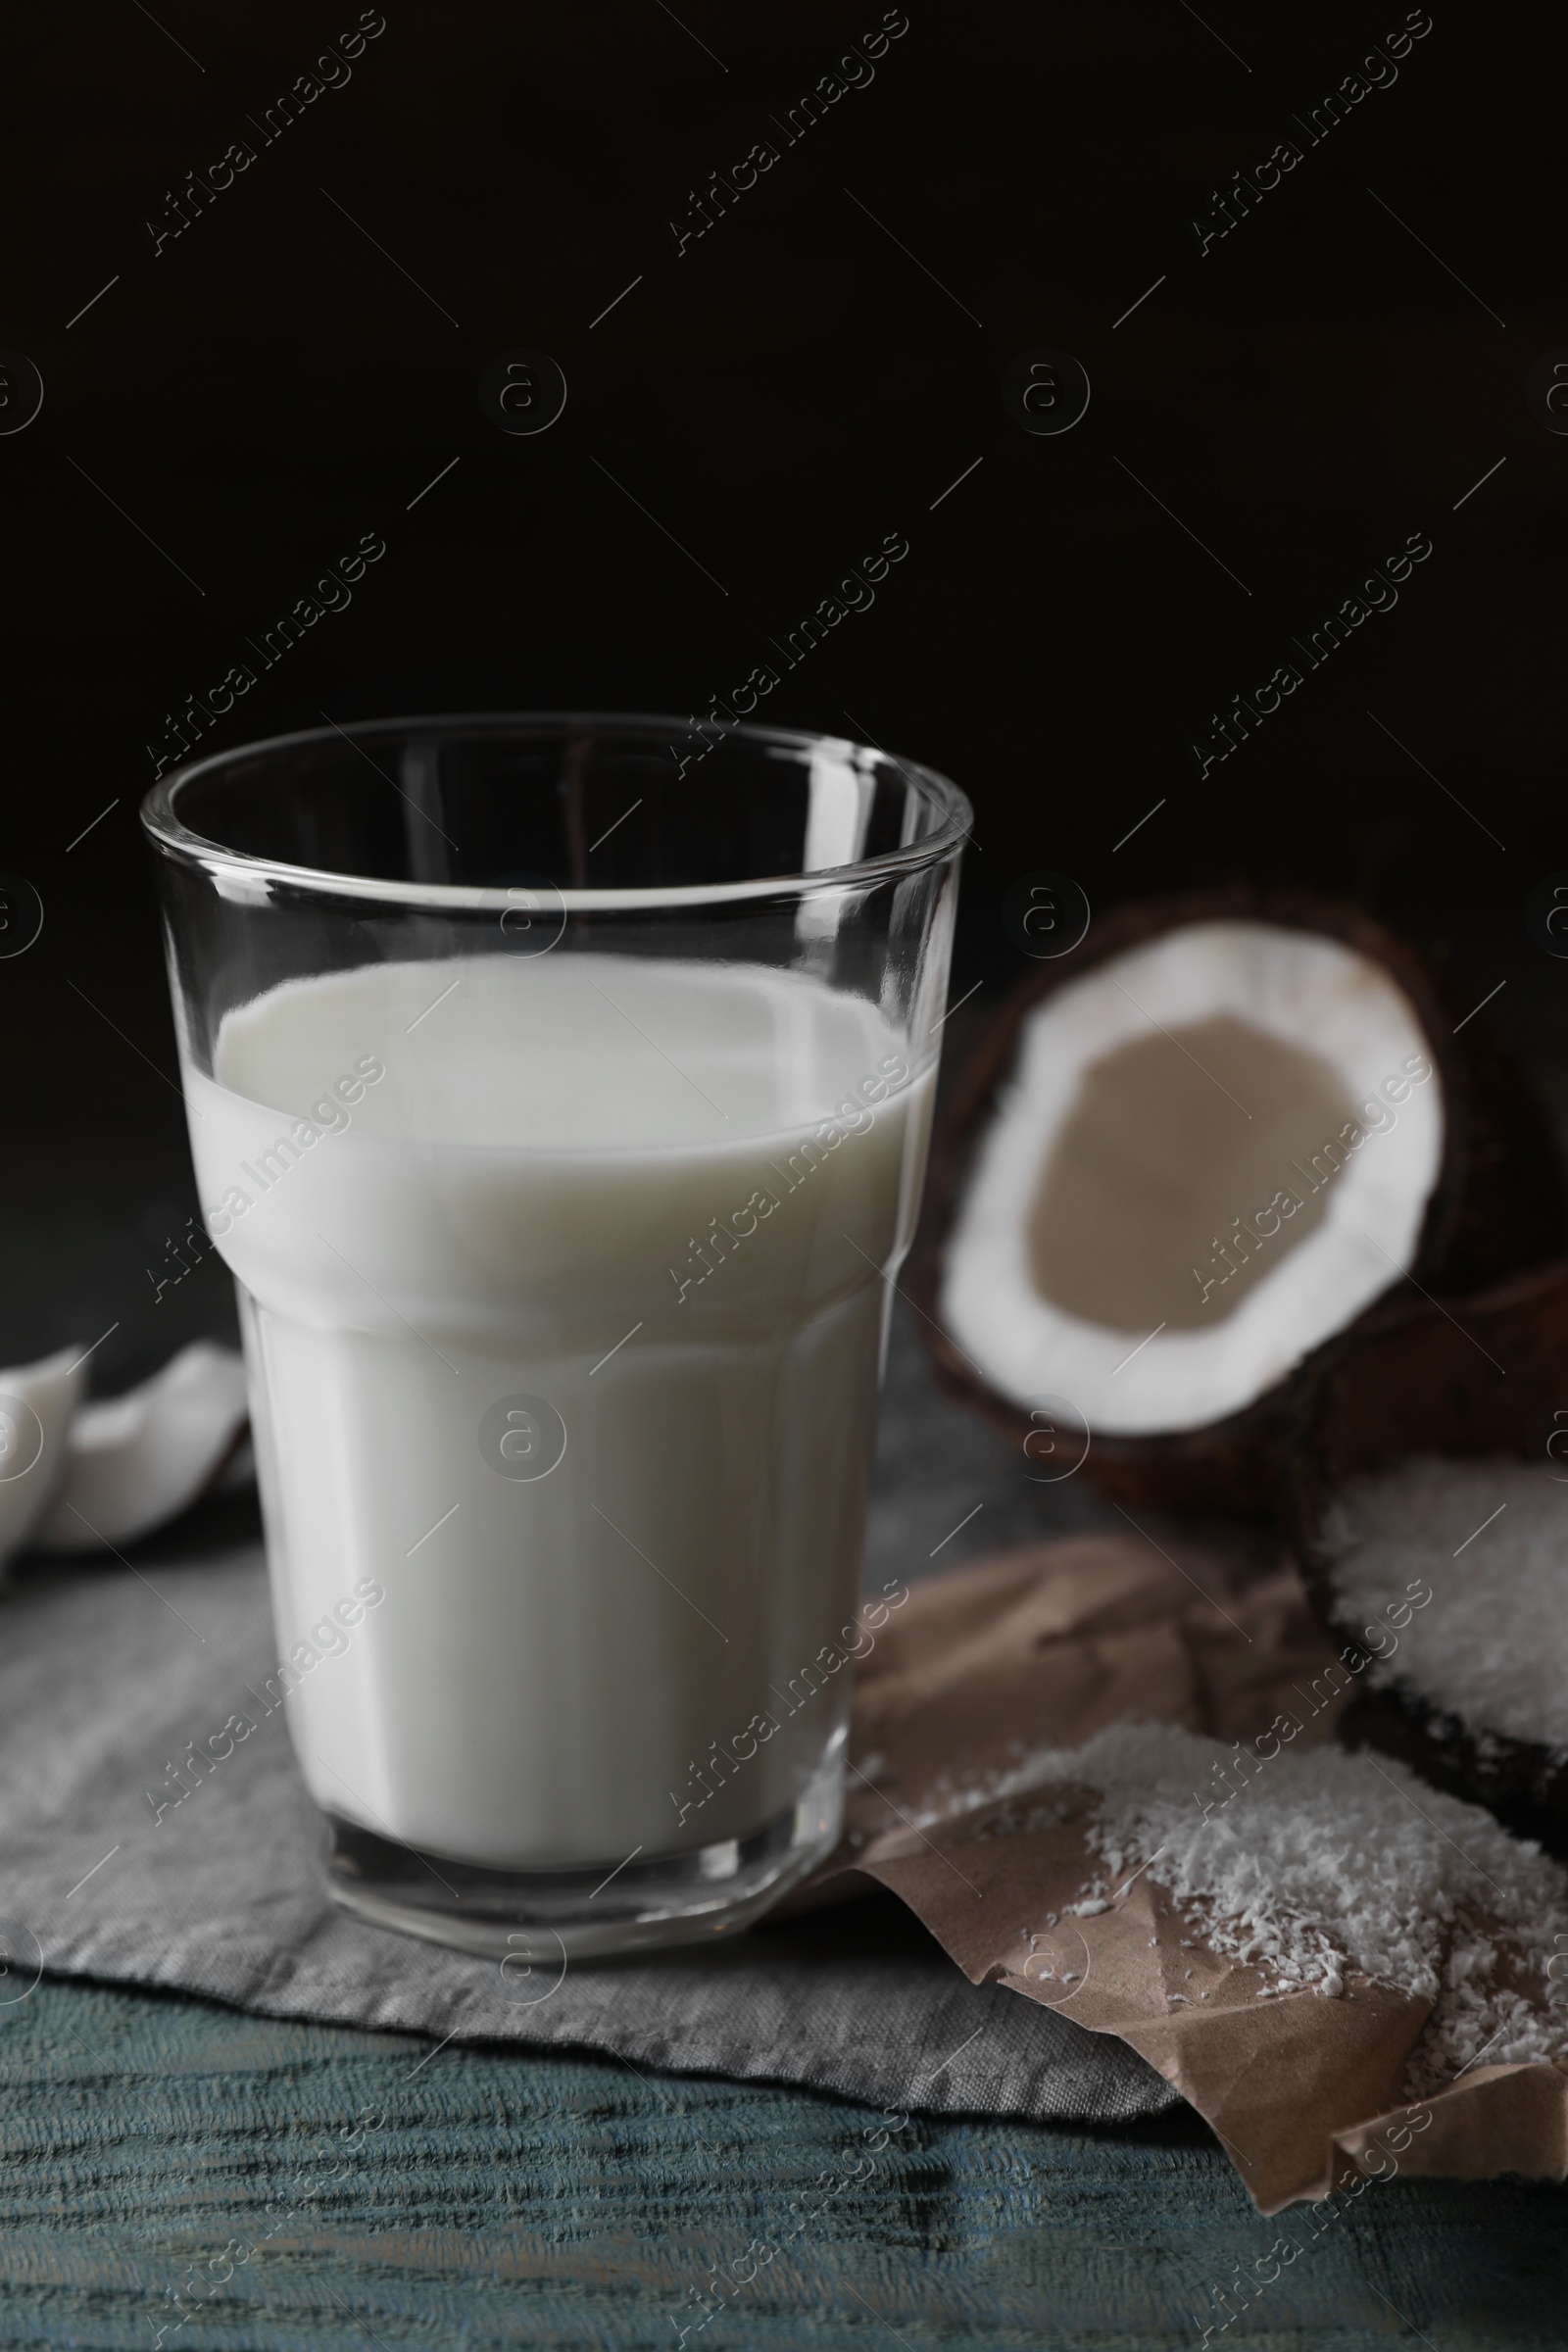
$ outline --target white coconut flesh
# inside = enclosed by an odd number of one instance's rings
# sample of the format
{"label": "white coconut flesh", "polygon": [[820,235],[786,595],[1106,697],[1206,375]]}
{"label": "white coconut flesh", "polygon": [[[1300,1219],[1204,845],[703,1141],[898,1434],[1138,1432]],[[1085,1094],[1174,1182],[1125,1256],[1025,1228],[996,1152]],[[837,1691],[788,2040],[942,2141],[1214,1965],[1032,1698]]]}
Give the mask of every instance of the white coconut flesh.
{"label": "white coconut flesh", "polygon": [[952,1338],[993,1388],[1026,1410],[1047,1395],[1069,1399],[1094,1431],[1125,1436],[1196,1430],[1250,1404],[1413,1266],[1446,1131],[1441,1082],[1414,1007],[1384,966],[1329,938],[1244,920],[1188,925],[1102,964],[1055,992],[1024,1024],[1014,1071],[978,1151],[947,1250],[941,1311]]}

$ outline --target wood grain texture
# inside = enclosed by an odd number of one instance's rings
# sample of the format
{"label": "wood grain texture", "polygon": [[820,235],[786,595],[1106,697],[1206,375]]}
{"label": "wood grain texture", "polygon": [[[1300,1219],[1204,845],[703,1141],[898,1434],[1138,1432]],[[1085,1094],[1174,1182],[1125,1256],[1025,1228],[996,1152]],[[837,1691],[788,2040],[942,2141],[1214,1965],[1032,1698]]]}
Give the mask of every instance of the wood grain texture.
{"label": "wood grain texture", "polygon": [[[1232,2341],[1362,2352],[1423,2335],[1447,2352],[1474,2344],[1562,2341],[1568,2280],[1564,2191],[1515,2182],[1378,2185],[1312,2235],[1304,2210],[1262,2221],[1196,2118],[1097,2136],[1038,2127],[914,2118],[856,2180],[825,2195],[877,2119],[874,2112],[799,2091],[639,2076],[619,2061],[535,2057],[239,2015],[204,2002],[47,1980],[0,2012],[0,2343],[77,2348],[184,2352],[527,2346],[666,2352],[681,2342],[736,2352],[866,2352],[883,2345],[1115,2351],[1200,2345],[1213,2282],[1250,2269],[1287,2231],[1306,2249],[1226,2332]],[[713,2268],[741,2261],[751,2245],[758,2276],[714,2307]]]}

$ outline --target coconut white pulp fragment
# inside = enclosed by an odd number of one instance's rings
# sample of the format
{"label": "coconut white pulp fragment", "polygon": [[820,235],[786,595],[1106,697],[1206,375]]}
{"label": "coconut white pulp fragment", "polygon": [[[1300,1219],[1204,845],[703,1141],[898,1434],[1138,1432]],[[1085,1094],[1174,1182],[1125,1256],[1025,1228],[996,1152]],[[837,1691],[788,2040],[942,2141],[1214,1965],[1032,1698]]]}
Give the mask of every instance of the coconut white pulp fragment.
{"label": "coconut white pulp fragment", "polygon": [[0,1370],[0,1572],[9,1556],[28,1542],[57,1495],[65,1472],[70,1429],[85,1380],[86,1348],[75,1345],[28,1365]]}
{"label": "coconut white pulp fragment", "polygon": [[1326,937],[1248,920],[1191,924],[1094,967],[1045,1000],[1023,1026],[1015,1071],[980,1147],[948,1248],[941,1307],[951,1335],[993,1386],[1021,1407],[1048,1392],[1067,1396],[1094,1430],[1128,1435],[1200,1428],[1252,1402],[1412,1265],[1443,1159],[1443,1097],[1415,1009],[1383,966]]}
{"label": "coconut white pulp fragment", "polygon": [[[211,1077],[185,1066],[193,1151],[212,1231],[246,1292],[245,1333],[280,1655],[296,1662],[290,1727],[311,1792],[331,1812],[418,1847],[501,1868],[610,1866],[751,1835],[793,1805],[832,1745],[849,1694],[802,1676],[854,1616],[887,1284],[910,1239],[927,1143],[931,1087],[872,1004],[788,973],[559,953],[371,966],[280,986],[224,1019]],[[486,1412],[518,1396],[538,1400],[511,1465],[558,1419],[566,1446],[544,1476],[513,1478],[481,1446]],[[779,1725],[688,1822],[678,1801],[712,1745],[761,1714]],[[340,1640],[332,1615],[368,1577],[386,1598]]]}
{"label": "coconut white pulp fragment", "polygon": [[[1416,1456],[1384,1475],[1353,1480],[1333,1499],[1320,1540],[1329,1557],[1337,1610],[1348,1631],[1367,1619],[1370,1642],[1391,1608],[1400,1611],[1376,1646],[1394,1643],[1369,1671],[1374,1682],[1401,1684],[1432,1710],[1456,1715],[1473,1735],[1498,1734],[1568,1754],[1568,1481],[1547,1464]],[[1413,1584],[1429,1586],[1432,1600],[1403,1619]]]}
{"label": "coconut white pulp fragment", "polygon": [[119,1397],[78,1407],[70,1424],[62,1481],[50,1507],[30,1537],[33,1544],[46,1551],[74,1551],[132,1543],[187,1508],[233,1459],[235,1444],[248,1418],[241,1359],[230,1349],[196,1342],[179,1351],[157,1375]]}

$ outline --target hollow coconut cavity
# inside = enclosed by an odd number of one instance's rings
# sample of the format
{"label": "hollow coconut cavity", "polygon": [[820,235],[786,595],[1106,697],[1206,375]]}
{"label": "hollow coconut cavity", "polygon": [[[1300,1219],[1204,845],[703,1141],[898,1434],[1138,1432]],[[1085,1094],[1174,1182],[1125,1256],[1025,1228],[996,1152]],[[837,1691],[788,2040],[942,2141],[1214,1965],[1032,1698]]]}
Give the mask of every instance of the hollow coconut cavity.
{"label": "hollow coconut cavity", "polygon": [[1104,959],[1050,993],[1022,1021],[1010,1077],[1001,1090],[955,1214],[940,1286],[941,1320],[985,1382],[1025,1414],[1046,1394],[1067,1398],[1097,1437],[1192,1432],[1248,1408],[1418,1262],[1430,1203],[1446,1164],[1446,1087],[1415,1005],[1384,963],[1339,939],[1259,919],[1190,922]]}

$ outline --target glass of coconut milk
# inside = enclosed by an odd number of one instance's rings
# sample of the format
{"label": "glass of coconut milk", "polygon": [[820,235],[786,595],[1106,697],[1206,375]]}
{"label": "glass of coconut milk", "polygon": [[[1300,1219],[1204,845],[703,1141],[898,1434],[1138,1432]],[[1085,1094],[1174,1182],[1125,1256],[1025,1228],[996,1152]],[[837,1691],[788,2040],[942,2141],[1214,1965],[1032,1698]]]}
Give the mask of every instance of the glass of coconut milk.
{"label": "glass of coconut milk", "polygon": [[846,740],[653,718],[547,715],[395,720],[290,736],[221,754],[161,778],[143,808],[158,868],[192,1148],[207,1229],[237,1279],[270,1577],[277,1660],[255,1692],[284,1710],[302,1774],[324,1823],[330,1891],[360,1916],[456,1945],[529,1962],[699,1937],[745,1925],[829,1852],[838,1835],[853,1655],[869,1644],[857,1602],[870,1452],[894,1281],[917,1215],[967,803],[942,776]]}

